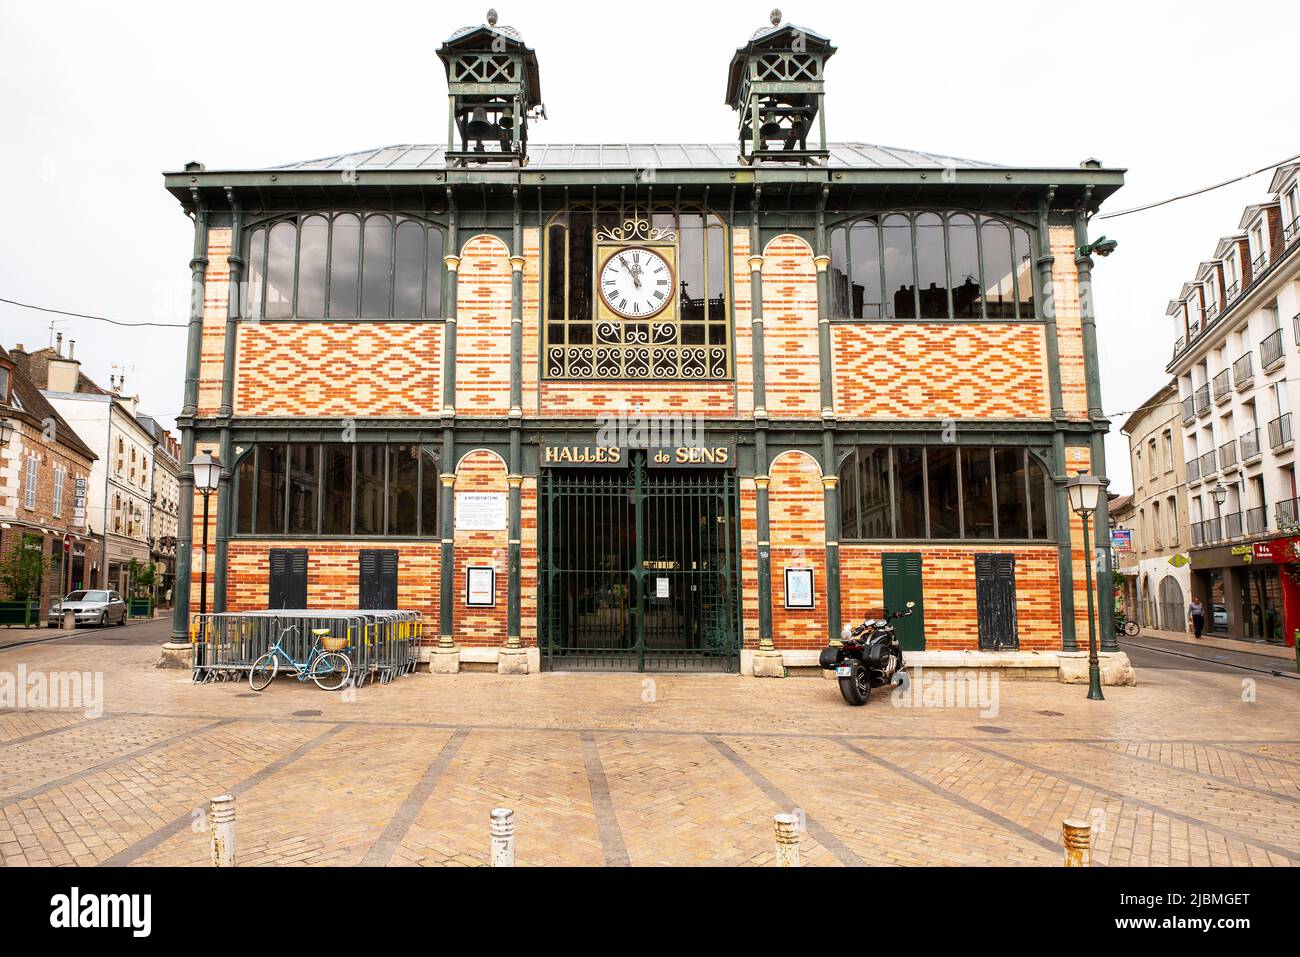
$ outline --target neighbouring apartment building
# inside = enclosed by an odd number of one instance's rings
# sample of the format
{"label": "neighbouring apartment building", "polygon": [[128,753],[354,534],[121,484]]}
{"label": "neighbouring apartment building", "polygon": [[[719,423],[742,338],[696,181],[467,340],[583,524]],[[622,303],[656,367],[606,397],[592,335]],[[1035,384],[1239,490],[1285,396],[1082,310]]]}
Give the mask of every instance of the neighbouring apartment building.
{"label": "neighbouring apartment building", "polygon": [[138,397],[122,395],[122,381],[114,378],[112,391],[105,391],[81,371],[72,347],[63,355],[61,334],[56,346],[26,353],[18,346],[14,354],[21,354],[32,379],[55,410],[75,425],[81,438],[97,454],[87,491],[87,530],[100,539],[102,560],[96,586],[115,589],[124,595],[129,593],[130,561],[146,564],[150,559],[148,536],[151,502],[154,437],[136,416]]}
{"label": "neighbouring apartment building", "polygon": [[152,484],[147,538],[150,549],[150,561],[155,565],[156,575],[153,599],[157,602],[165,602],[174,589],[177,534],[179,525],[179,504],[180,444],[176,437],[151,416],[137,414],[137,419],[153,437]]}
{"label": "neighbouring apartment building", "polygon": [[[1076,167],[1023,169],[860,143],[827,144],[821,126],[826,67],[836,48],[818,32],[774,22],[735,51],[718,90],[737,113],[736,138],[728,144],[535,144],[528,139],[541,107],[539,60],[517,32],[493,21],[454,32],[438,51],[448,77],[450,138],[444,144],[392,146],[263,169],[210,170],[197,163],[165,176],[166,187],[194,220],[193,279],[202,291],[191,319],[182,432],[178,592],[172,639],[184,642],[198,596],[202,506],[188,462],[209,448],[224,465],[209,517],[211,608],[403,608],[423,611],[432,652],[481,663],[526,654],[529,668],[751,668],[756,657],[808,664],[846,620],[916,602],[902,629],[909,649],[1057,650],[1088,641],[1082,528],[1065,501],[1066,478],[1088,468],[1104,476],[1102,410],[1092,307],[1086,219],[1122,184],[1122,173],[1090,160]],[[1099,596],[1111,593],[1105,510],[1096,516]],[[1107,599],[1101,634],[1112,641]]]}
{"label": "neighbouring apartment building", "polygon": [[1120,431],[1128,438],[1134,491],[1128,525],[1132,532],[1134,601],[1130,613],[1145,627],[1175,631],[1186,631],[1190,596],[1189,529],[1187,516],[1186,471],[1177,384],[1172,379],[1131,414]]}
{"label": "neighbouring apartment building", "polygon": [[1245,208],[1236,233],[1220,238],[1212,257],[1199,265],[1194,277],[1168,305],[1177,343],[1167,370],[1177,379],[1186,460],[1193,593],[1215,612],[1206,618],[1213,631],[1235,637],[1291,642],[1300,622],[1300,589],[1288,574],[1300,551],[1292,412],[1300,390],[1300,162],[1278,167],[1269,186],[1269,199]]}
{"label": "neighbouring apartment building", "polygon": [[9,422],[8,441],[0,446],[0,555],[7,554],[17,543],[43,554],[46,568],[40,592],[40,621],[44,620],[52,602],[59,600],[68,590],[93,585],[100,566],[100,545],[86,524],[86,494],[97,456],[57,410],[51,406],[27,374],[26,357],[19,346],[12,354],[0,347],[0,418]]}

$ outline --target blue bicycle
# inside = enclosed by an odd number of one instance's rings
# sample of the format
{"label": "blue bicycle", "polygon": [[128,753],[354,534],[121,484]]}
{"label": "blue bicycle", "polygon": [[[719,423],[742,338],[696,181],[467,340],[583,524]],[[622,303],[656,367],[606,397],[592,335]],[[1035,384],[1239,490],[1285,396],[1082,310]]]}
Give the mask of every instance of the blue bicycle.
{"label": "blue bicycle", "polygon": [[255,661],[249,675],[249,685],[255,691],[261,691],[268,687],[276,676],[282,658],[293,671],[292,675],[300,681],[313,680],[321,690],[334,691],[345,686],[351,677],[352,665],[349,657],[338,650],[330,650],[321,645],[330,632],[328,628],[313,629],[312,633],[316,638],[305,662],[296,661],[283,647],[283,641],[286,636],[297,631],[297,625],[284,628],[270,650]]}

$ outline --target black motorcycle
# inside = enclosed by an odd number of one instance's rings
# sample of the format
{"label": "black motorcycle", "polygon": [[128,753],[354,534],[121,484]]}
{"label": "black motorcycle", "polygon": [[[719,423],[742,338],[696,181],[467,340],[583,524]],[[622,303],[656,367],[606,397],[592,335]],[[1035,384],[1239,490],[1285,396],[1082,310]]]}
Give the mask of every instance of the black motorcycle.
{"label": "black motorcycle", "polygon": [[860,706],[868,702],[871,689],[895,683],[895,676],[900,675],[905,667],[902,652],[893,621],[911,615],[915,602],[908,602],[905,610],[887,614],[881,619],[866,619],[857,627],[845,625],[840,646],[828,646],[819,654],[820,667],[835,671],[842,697],[851,705]]}

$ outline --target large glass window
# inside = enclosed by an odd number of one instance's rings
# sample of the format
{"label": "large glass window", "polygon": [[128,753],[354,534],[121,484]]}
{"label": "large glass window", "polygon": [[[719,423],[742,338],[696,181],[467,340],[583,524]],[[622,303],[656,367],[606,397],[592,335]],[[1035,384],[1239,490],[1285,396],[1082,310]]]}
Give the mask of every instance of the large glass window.
{"label": "large glass window", "polygon": [[891,212],[831,228],[829,240],[831,261],[829,269],[832,315],[836,318],[941,319],[1034,318],[1033,278],[1035,270],[1029,229],[994,217],[958,212],[922,212]]}
{"label": "large glass window", "polygon": [[443,231],[421,221],[399,215],[371,214],[364,221],[356,213],[310,213],[298,220],[283,220],[249,230],[247,300],[243,314],[250,319],[391,318],[436,318],[442,315],[444,255]]}
{"label": "large glass window", "polygon": [[[546,230],[544,289],[546,344],[544,371],[548,378],[675,379],[720,379],[731,375],[728,243],[725,226],[716,215],[692,206],[655,206],[653,210],[602,205],[594,215],[591,208],[575,207],[555,218]],[[668,299],[665,307],[648,319],[628,319],[603,306],[594,291],[594,270],[602,266],[604,254],[626,246],[647,246],[668,260],[674,275],[656,278]]]}
{"label": "large glass window", "polygon": [[841,538],[867,540],[1047,540],[1051,534],[1048,504],[1052,493],[1047,471],[1025,448],[945,445],[941,446],[856,446],[842,462],[839,471]]}
{"label": "large glass window", "polygon": [[242,535],[291,536],[438,536],[438,461],[435,449],[412,444],[337,443],[323,444],[273,444],[258,445],[240,460],[235,471],[236,533]]}

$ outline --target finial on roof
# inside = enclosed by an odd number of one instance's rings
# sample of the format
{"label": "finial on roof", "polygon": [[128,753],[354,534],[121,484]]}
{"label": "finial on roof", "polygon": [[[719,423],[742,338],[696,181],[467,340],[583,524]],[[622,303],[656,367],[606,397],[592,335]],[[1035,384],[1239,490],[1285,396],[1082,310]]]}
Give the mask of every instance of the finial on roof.
{"label": "finial on roof", "polygon": [[770,21],[773,27],[779,26],[782,18],[782,11],[778,8],[774,8],[770,14]]}
{"label": "finial on roof", "polygon": [[490,8],[487,12],[487,24],[492,27],[495,27],[498,21],[498,15],[495,8]]}

